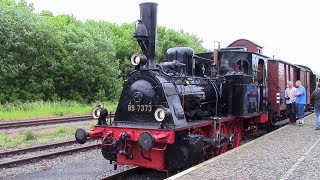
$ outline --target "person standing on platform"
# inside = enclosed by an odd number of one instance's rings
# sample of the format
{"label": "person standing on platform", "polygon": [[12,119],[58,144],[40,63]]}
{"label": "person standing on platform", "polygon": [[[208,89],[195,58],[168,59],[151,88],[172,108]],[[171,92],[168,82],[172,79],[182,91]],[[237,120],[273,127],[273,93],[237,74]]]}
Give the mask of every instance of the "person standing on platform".
{"label": "person standing on platform", "polygon": [[297,88],[295,93],[296,99],[296,113],[299,119],[298,121],[299,125],[304,125],[304,114],[306,102],[306,89],[301,85],[301,81],[299,80],[296,81],[296,86]]}
{"label": "person standing on platform", "polygon": [[311,96],[310,100],[312,105],[313,105],[315,112],[314,122],[315,126],[315,130],[320,130],[320,125],[318,120],[320,115],[320,82],[318,82],[317,87],[312,93]]}
{"label": "person standing on platform", "polygon": [[285,91],[286,104],[288,116],[290,120],[289,124],[295,124],[296,122],[296,109],[295,105],[296,97],[295,95],[296,89],[293,85],[293,82],[291,81],[288,82],[288,87]]}

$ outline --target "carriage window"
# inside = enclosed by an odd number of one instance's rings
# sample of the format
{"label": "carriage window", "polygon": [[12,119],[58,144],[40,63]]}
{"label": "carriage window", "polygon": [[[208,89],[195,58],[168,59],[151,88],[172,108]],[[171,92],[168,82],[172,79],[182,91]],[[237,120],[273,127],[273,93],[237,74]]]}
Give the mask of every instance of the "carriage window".
{"label": "carriage window", "polygon": [[237,72],[244,72],[242,73],[248,74],[249,70],[248,72],[249,64],[247,60],[238,60],[236,64],[236,68]]}

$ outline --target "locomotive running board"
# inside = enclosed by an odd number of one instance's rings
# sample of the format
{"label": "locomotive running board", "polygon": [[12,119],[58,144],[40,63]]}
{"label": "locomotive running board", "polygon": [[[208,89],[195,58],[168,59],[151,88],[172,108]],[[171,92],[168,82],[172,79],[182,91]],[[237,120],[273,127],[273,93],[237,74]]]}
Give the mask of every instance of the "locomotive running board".
{"label": "locomotive running board", "polygon": [[281,126],[285,125],[289,123],[289,118],[286,119],[275,123],[274,122],[274,126]]}

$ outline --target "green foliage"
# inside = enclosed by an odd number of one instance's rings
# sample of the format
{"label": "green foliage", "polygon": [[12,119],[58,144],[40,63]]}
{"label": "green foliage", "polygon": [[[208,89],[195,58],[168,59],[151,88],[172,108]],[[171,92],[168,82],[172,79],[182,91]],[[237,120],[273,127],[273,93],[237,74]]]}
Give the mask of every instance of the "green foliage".
{"label": "green foliage", "polygon": [[114,34],[112,38],[113,41],[115,46],[116,58],[119,62],[119,67],[122,72],[124,72],[125,68],[129,67],[133,67],[132,66],[130,62],[130,58],[133,53],[141,53],[141,51],[138,44],[132,35],[134,27],[134,23],[130,24],[125,23],[121,25],[105,22],[101,22],[103,25],[110,28]]}
{"label": "green foliage", "polygon": [[[63,15],[55,16],[49,11],[43,11],[40,13],[35,13],[32,4],[28,4],[24,1],[16,2],[13,0],[0,0],[0,7],[0,103],[13,102],[18,100],[24,102],[29,102],[42,100],[47,101],[52,101],[69,100],[88,103],[99,101],[114,101],[118,99],[121,89],[123,81],[123,73],[126,67],[131,67],[129,59],[134,52],[141,52],[138,44],[132,36],[134,24],[125,24],[119,25],[107,22],[100,22],[90,21],[82,22],[69,15]],[[158,33],[156,54],[159,63],[165,59],[165,53],[168,48],[179,46],[188,46],[193,48],[198,52],[206,51],[201,44],[201,40],[194,35],[182,31],[178,32],[164,27],[158,27]]]}
{"label": "green foliage", "polygon": [[56,134],[61,134],[66,133],[68,129],[67,128],[65,125],[59,125],[56,130],[56,132],[55,130]]}
{"label": "green foliage", "polygon": [[33,130],[26,130],[24,133],[24,140],[29,141],[36,139],[36,135],[31,131]]}
{"label": "green foliage", "polygon": [[0,134],[0,142],[6,143],[8,140],[8,136],[4,134]]}
{"label": "green foliage", "polygon": [[157,30],[157,50],[156,48],[157,61],[160,62],[164,61],[167,49],[175,47],[190,47],[192,48],[198,53],[209,51],[203,47],[202,44],[202,40],[200,39],[195,35],[189,33],[183,32],[185,31],[180,30],[180,32],[175,31],[175,30],[159,26]]}
{"label": "green foliage", "polygon": [[[23,133],[19,132],[13,133],[0,133],[0,148],[20,148],[33,146],[41,144],[45,144],[57,142],[60,142],[74,139],[74,132],[80,127],[72,127],[60,126],[56,128],[55,128],[36,130],[30,131],[32,130],[28,130]],[[82,125],[81,127],[87,130],[88,130],[92,129],[92,125]]]}

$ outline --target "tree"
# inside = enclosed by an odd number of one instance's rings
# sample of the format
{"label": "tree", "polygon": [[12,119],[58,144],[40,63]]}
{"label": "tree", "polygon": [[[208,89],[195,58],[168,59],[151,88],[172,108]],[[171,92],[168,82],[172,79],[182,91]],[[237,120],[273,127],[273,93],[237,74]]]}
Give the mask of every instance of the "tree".
{"label": "tree", "polygon": [[[132,66],[129,60],[132,54],[137,52],[141,53],[138,44],[132,36],[134,25],[126,23],[119,25],[103,21],[98,22],[94,21],[81,22],[74,17],[69,15],[63,15],[55,16],[49,11],[43,11],[39,14],[35,13],[32,4],[28,4],[24,1],[16,2],[12,0],[1,0],[0,6],[0,103],[19,101],[30,101],[43,100],[47,101],[66,100],[73,100],[85,102],[117,100],[122,86],[124,76],[123,73],[125,69]],[[188,46],[194,48],[197,52],[201,52],[205,51],[199,38],[192,34],[177,31],[163,27],[158,27],[158,33],[156,55],[158,62],[165,61],[165,53],[168,48],[179,46]]]}

